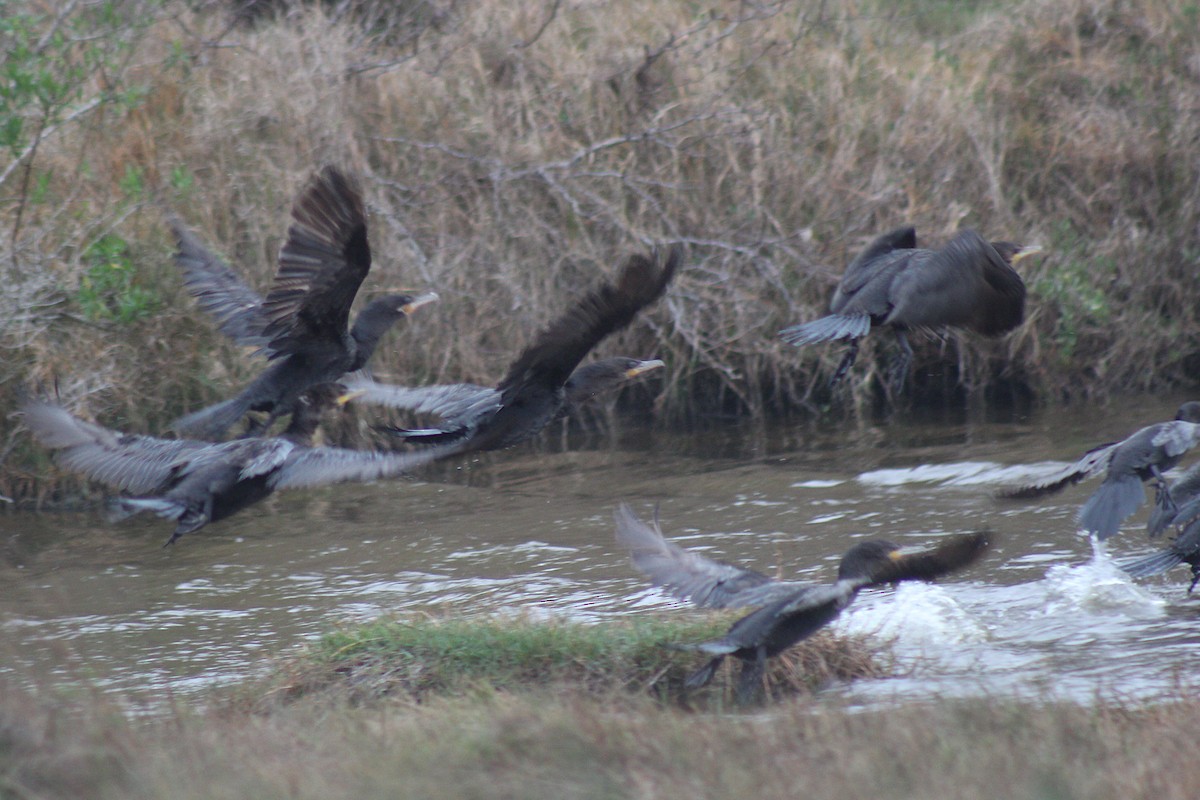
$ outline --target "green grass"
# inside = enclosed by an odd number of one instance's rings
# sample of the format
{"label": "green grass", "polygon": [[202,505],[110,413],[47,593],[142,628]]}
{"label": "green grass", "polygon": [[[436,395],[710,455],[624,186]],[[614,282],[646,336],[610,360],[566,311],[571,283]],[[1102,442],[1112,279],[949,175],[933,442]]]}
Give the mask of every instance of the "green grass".
{"label": "green grass", "polygon": [[[252,694],[244,698],[252,705],[328,693],[364,704],[391,698],[423,701],[433,696],[470,694],[476,692],[542,691],[548,686],[566,686],[605,695],[616,693],[646,694],[670,703],[728,703],[732,669],[725,669],[709,690],[684,694],[682,680],[706,661],[706,655],[673,647],[720,637],[734,616],[695,618],[678,619],[642,618],[591,624],[509,617],[459,619],[420,617],[397,619],[385,618],[326,634],[300,656],[280,665],[259,698]],[[829,682],[883,674],[888,655],[877,656],[863,640],[822,634],[800,644],[775,663],[769,679],[776,697],[809,692]]]}

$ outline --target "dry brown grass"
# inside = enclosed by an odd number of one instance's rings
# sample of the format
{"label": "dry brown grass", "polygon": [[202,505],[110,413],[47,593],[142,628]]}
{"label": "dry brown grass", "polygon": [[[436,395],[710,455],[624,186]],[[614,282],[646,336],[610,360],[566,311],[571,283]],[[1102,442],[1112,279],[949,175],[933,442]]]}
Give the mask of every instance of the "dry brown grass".
{"label": "dry brown grass", "polygon": [[105,697],[34,696],[7,684],[0,690],[0,796],[52,798],[372,798],[722,798],[733,797],[838,799],[955,797],[964,799],[1019,798],[1191,800],[1198,781],[1193,748],[1200,731],[1200,709],[1192,696],[1146,707],[1106,702],[1092,707],[1056,702],[1019,702],[994,698],[906,703],[877,710],[850,710],[806,696],[754,715],[686,713],[643,698],[607,698],[562,688],[555,694],[477,693],[471,696],[349,708],[325,696],[251,715],[214,701],[204,712],[178,704],[154,716],[129,719]]}
{"label": "dry brown grass", "polygon": [[[0,298],[0,403],[11,409],[18,386],[57,383],[65,399],[130,429],[156,431],[179,412],[226,395],[260,366],[221,340],[180,289],[155,199],[171,206],[261,288],[269,281],[291,198],[309,172],[326,160],[347,164],[365,177],[377,263],[364,291],[404,285],[436,288],[444,299],[390,337],[376,357],[376,372],[395,381],[497,380],[521,343],[631,249],[669,239],[688,243],[688,266],[664,300],[602,350],[666,358],[666,373],[632,395],[671,421],[724,412],[813,411],[831,402],[824,385],[841,347],[791,348],[774,335],[782,325],[819,316],[842,266],[873,233],[909,221],[934,245],[962,226],[1049,246],[1051,254],[1029,268],[1030,320],[999,343],[957,336],[920,343],[913,398],[957,402],[962,387],[988,398],[1019,392],[1050,400],[1195,384],[1199,332],[1194,233],[1200,223],[1200,180],[1193,142],[1200,123],[1195,7],[1173,0],[953,4],[941,2],[723,3],[702,10],[674,2],[516,4],[484,0],[475,3],[365,5],[370,22],[314,6],[251,26],[235,26],[218,3],[119,4],[102,65],[79,81],[81,103],[112,89],[141,87],[136,103],[102,103],[50,132],[28,158],[0,163],[0,234],[8,255]],[[125,323],[97,317],[81,306],[78,287],[93,267],[87,249],[107,232],[125,241],[137,284],[154,295],[149,315]],[[887,335],[869,339],[851,388],[832,405],[864,412],[872,407],[877,358],[893,352]],[[43,473],[24,456],[0,464],[0,492],[37,495]],[[0,434],[0,460],[20,441],[8,422]],[[50,15],[57,6],[26,0],[20,7]]]}

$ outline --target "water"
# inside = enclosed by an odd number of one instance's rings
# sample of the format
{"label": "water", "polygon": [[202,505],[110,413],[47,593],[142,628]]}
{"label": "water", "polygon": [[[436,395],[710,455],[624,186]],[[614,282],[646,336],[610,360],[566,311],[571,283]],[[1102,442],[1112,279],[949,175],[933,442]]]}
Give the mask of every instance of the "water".
{"label": "water", "polygon": [[1043,412],[1019,422],[932,420],[841,430],[738,424],[691,436],[628,427],[603,436],[497,454],[417,480],[286,493],[163,550],[171,526],[151,516],[108,525],[100,513],[3,515],[0,670],[41,685],[82,682],[148,702],[238,680],[335,625],[390,612],[563,615],[588,622],[631,614],[700,614],[648,587],[612,542],[612,510],[623,500],[647,518],[658,503],[665,534],[687,547],[784,577],[828,581],[849,544],[862,537],[885,537],[902,544],[928,543],[947,533],[988,527],[997,533],[997,545],[981,564],[940,583],[865,592],[835,625],[842,631],[869,634],[895,655],[896,675],[834,688],[829,693],[862,703],[935,695],[1049,695],[1086,701],[1099,697],[1154,698],[1196,685],[1191,675],[1200,652],[1199,600],[1186,596],[1187,568],[1135,583],[1113,567],[1112,559],[1150,551],[1142,529],[1149,504],[1100,553],[1074,531],[1074,514],[1097,484],[1094,480],[1038,502],[998,502],[993,490],[1069,460],[1095,444],[1122,437],[1143,424],[1172,417],[1179,398],[1094,409]]}

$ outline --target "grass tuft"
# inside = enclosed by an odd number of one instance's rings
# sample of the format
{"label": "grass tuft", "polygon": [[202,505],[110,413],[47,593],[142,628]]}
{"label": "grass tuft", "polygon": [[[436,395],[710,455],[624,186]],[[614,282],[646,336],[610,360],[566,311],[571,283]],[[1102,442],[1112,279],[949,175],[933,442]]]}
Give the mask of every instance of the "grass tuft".
{"label": "grass tuft", "polygon": [[[456,619],[416,616],[404,618],[384,618],[326,634],[301,656],[281,664],[259,698],[247,698],[252,705],[294,700],[314,694],[332,694],[358,704],[393,698],[423,702],[434,696],[502,692],[538,692],[552,686],[601,695],[621,693],[647,694],[668,702],[728,704],[734,682],[733,669],[724,669],[706,691],[683,694],[683,680],[708,659],[704,654],[681,650],[677,646],[719,637],[728,626],[729,619],[682,621],[642,618],[591,624],[513,617]],[[801,643],[773,662],[767,681],[777,697],[809,693],[831,682],[881,676],[886,668],[865,640],[823,633]]]}

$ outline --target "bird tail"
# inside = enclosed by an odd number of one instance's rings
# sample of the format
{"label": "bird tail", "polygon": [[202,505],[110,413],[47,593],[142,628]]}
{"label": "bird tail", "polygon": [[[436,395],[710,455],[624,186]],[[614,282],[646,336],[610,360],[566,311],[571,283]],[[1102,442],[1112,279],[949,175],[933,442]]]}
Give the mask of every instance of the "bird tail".
{"label": "bird tail", "polygon": [[717,669],[722,663],[725,657],[724,655],[720,655],[710,660],[707,664],[691,674],[685,679],[684,686],[686,689],[693,690],[701,688],[707,685],[713,678]]}
{"label": "bird tail", "polygon": [[465,428],[445,430],[435,428],[425,429],[410,429],[389,425],[380,425],[375,428],[380,431],[401,439],[409,443],[421,445],[429,445],[442,444],[456,441],[464,437],[467,432]]}
{"label": "bird tail", "polygon": [[799,346],[819,342],[845,338],[854,339],[861,338],[869,332],[871,325],[871,317],[865,314],[851,315],[838,315],[834,314],[814,321],[785,328],[778,333],[788,343]]}
{"label": "bird tail", "polygon": [[1079,514],[1079,522],[1080,528],[1095,535],[1102,542],[1117,532],[1122,522],[1135,511],[1145,500],[1145,493],[1140,478],[1133,473],[1103,483],[1100,487],[1083,505]]}
{"label": "bird tail", "polygon": [[1123,563],[1119,565],[1122,570],[1133,577],[1145,577],[1162,573],[1183,562],[1183,558],[1173,550],[1167,549],[1155,553],[1149,556]]}
{"label": "bird tail", "polygon": [[230,399],[207,407],[177,419],[172,424],[172,428],[178,433],[205,439],[215,439],[222,435],[248,412],[250,402],[240,395]]}
{"label": "bird tail", "polygon": [[163,518],[178,520],[182,518],[187,511],[187,507],[183,504],[164,498],[116,498],[110,503],[109,512],[110,521],[119,521],[143,511],[150,511]]}

